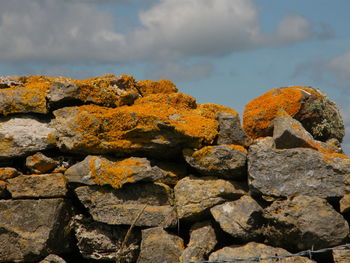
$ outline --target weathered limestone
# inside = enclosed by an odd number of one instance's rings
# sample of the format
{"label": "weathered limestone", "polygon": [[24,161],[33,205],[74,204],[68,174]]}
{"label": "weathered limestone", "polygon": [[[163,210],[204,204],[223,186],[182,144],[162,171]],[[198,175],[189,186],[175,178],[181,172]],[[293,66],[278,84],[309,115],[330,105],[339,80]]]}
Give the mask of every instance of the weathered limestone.
{"label": "weathered limestone", "polygon": [[172,263],[178,263],[180,257],[183,252],[184,248],[183,240],[179,237],[175,235],[167,233],[166,231],[159,227],[142,230],[142,236],[141,249],[140,254],[138,258],[137,263],[165,263],[163,262]]}
{"label": "weathered limestone", "polygon": [[178,218],[194,219],[209,211],[208,210],[212,207],[225,201],[225,199],[236,199],[245,194],[245,192],[241,184],[211,177],[203,177],[199,178],[192,176],[184,178],[178,182],[174,189]]}
{"label": "weathered limestone", "polygon": [[207,146],[200,149],[196,151],[189,149],[185,149],[183,152],[186,162],[196,169],[197,169],[199,173],[209,176],[220,176],[232,180],[245,178],[244,177],[246,169],[247,151],[244,147],[237,145],[217,145],[215,146]]}

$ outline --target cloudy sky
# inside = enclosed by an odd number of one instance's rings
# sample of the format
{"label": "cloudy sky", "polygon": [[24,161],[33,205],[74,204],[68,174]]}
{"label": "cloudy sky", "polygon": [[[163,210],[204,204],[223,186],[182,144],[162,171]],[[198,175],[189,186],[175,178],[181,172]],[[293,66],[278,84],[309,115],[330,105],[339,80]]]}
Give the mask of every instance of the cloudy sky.
{"label": "cloudy sky", "polygon": [[81,79],[108,73],[134,75],[137,80],[167,78],[174,81],[181,91],[196,97],[200,103],[211,102],[229,106],[241,112],[248,101],[273,88],[290,85],[309,85],[319,88],[328,94],[342,110],[348,133],[343,145],[347,153],[350,154],[350,31],[349,0],[295,0],[291,1],[271,0],[24,0],[0,0],[0,75],[26,75],[31,74],[62,75]]}

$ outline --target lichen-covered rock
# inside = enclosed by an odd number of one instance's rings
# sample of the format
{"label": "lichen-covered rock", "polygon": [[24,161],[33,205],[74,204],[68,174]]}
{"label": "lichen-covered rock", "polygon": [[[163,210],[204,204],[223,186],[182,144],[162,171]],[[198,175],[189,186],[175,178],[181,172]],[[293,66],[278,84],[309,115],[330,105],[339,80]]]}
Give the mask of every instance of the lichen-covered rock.
{"label": "lichen-covered rock", "polygon": [[32,173],[39,174],[47,173],[53,170],[58,164],[58,162],[51,158],[50,158],[39,152],[35,154],[27,157],[26,160],[26,166]]}
{"label": "lichen-covered rock", "polygon": [[300,121],[303,125],[313,136],[317,140],[325,141],[331,138],[335,138],[341,141],[344,136],[344,125],[339,111],[334,102],[330,100],[322,93],[317,89],[311,87],[293,86],[274,89],[251,101],[245,107],[243,119],[243,126],[248,135],[254,138],[263,137],[272,135],[273,124],[273,120],[281,109],[285,111],[294,118]]}
{"label": "lichen-covered rock", "polygon": [[332,252],[334,263],[346,263],[350,262],[350,249],[333,249]]}
{"label": "lichen-covered rock", "polygon": [[218,179],[211,177],[201,177],[199,178],[192,176],[181,179],[174,188],[177,209],[177,213],[179,218],[195,219],[207,212],[212,207],[225,201],[225,199],[235,199],[246,193],[241,184],[235,182]]}
{"label": "lichen-covered rock", "polygon": [[345,219],[338,213],[334,210],[332,206],[323,199],[317,197],[305,196],[302,195],[282,201],[276,201],[264,210],[264,217],[268,220],[263,233],[272,244],[278,246],[298,250],[306,250],[312,247],[316,249],[335,246],[341,244],[347,237],[349,233],[349,226]]}
{"label": "lichen-covered rock", "polygon": [[[54,125],[58,132],[58,145],[61,150],[77,153],[99,154],[112,153],[122,155],[135,153],[144,154],[158,155],[158,157],[166,157],[179,153],[184,145],[188,147],[199,147],[203,144],[208,144],[213,143],[217,133],[218,124],[217,120],[201,116],[195,109],[190,109],[186,106],[190,96],[179,93],[172,94],[158,94],[156,99],[164,102],[154,102],[147,100],[151,95],[140,100],[138,103],[131,106],[125,106],[112,109],[98,106],[86,105],[78,107],[67,107],[54,111],[55,118]],[[171,101],[167,104],[169,98]]]}
{"label": "lichen-covered rock", "polygon": [[214,248],[217,243],[216,235],[214,229],[209,221],[196,223],[191,227],[190,234],[190,240],[187,246],[183,252],[180,258],[180,262],[191,262],[202,261],[206,260],[208,255]]}
{"label": "lichen-covered rock", "polygon": [[350,158],[342,154],[331,152],[320,152],[312,149],[304,148],[282,149],[283,150],[275,149],[263,141],[265,140],[258,140],[256,144],[251,146],[248,155],[248,181],[250,188],[255,195],[255,193],[273,197],[285,197],[298,194],[302,194],[324,198],[342,197],[346,192],[348,187],[347,178],[350,172]]}
{"label": "lichen-covered rock", "polygon": [[68,252],[70,245],[70,229],[69,225],[70,215],[70,208],[65,200],[60,198],[60,199],[17,200],[0,200],[0,262],[37,262],[44,257],[52,253],[61,253]]}
{"label": "lichen-covered rock", "polygon": [[142,230],[142,236],[141,249],[140,254],[138,258],[137,263],[178,263],[180,257],[183,252],[184,248],[184,244],[182,239],[176,235],[167,233],[166,231],[159,227]]}
{"label": "lichen-covered rock", "polygon": [[195,151],[196,150],[186,149],[183,152],[186,162],[196,169],[200,173],[203,175],[212,176],[220,176],[229,179],[233,180],[238,179],[243,179],[245,174],[246,169],[247,151],[244,147],[237,145],[216,145],[214,146],[207,146]]}
{"label": "lichen-covered rock", "polygon": [[22,173],[18,171],[14,168],[10,167],[0,167],[0,180],[5,180],[13,178],[21,174]]}
{"label": "lichen-covered rock", "polygon": [[62,197],[66,196],[67,192],[67,183],[66,179],[63,174],[42,174],[38,175],[34,174],[35,175],[21,175],[8,180],[7,190],[11,193],[12,198],[33,198]]}
{"label": "lichen-covered rock", "polygon": [[145,158],[132,157],[121,160],[114,160],[99,156],[88,156],[82,161],[72,166],[65,172],[65,176],[68,178],[69,182],[75,182],[90,185],[109,185],[115,188],[121,188],[126,183],[133,183],[139,181],[155,181],[166,177],[166,172],[155,166],[151,166],[150,161]]}
{"label": "lichen-covered rock", "polygon": [[[115,226],[97,222],[94,221],[81,215],[74,216],[73,227],[79,250],[83,257],[89,259],[98,260],[115,261],[116,259],[117,252],[121,247],[123,241],[128,230],[125,226]],[[130,234],[124,248],[124,257],[122,262],[136,262],[137,257],[139,250],[139,246],[141,239],[139,231],[133,230]]]}
{"label": "lichen-covered rock", "polygon": [[10,88],[12,86],[16,86],[21,85],[21,82],[19,82],[19,78],[14,76],[1,76],[0,79],[0,89]]}
{"label": "lichen-covered rock", "polygon": [[158,81],[146,80],[138,81],[136,84],[140,92],[143,97],[153,94],[161,93],[165,94],[172,93],[176,93],[178,90],[173,82],[165,79],[161,79]]}
{"label": "lichen-covered rock", "polygon": [[252,240],[259,235],[259,230],[262,224],[262,213],[263,209],[261,207],[254,199],[247,195],[243,195],[240,199],[222,204],[216,206],[210,209],[211,213],[222,229],[234,237],[243,240]]}
{"label": "lichen-covered rock", "polygon": [[109,224],[120,224],[131,225],[136,217],[146,204],[147,205],[140,218],[136,221],[136,226],[162,226],[167,227],[176,225],[176,214],[172,206],[173,203],[171,189],[165,185],[159,184],[145,183],[143,184],[135,184],[125,185],[120,189],[113,189],[109,187],[89,186],[83,186],[75,189],[78,198],[89,211],[95,221],[97,221]]}
{"label": "lichen-covered rock", "polygon": [[55,130],[48,125],[50,124],[38,118],[33,116],[18,116],[11,118],[0,118],[0,159],[6,159],[18,157],[34,152],[43,150],[55,147]]}
{"label": "lichen-covered rock", "polygon": [[[284,249],[276,247],[273,247],[260,243],[251,242],[247,244],[242,246],[237,246],[225,247],[219,250],[212,253],[209,258],[210,261],[214,261],[227,260],[235,258],[265,258],[271,256],[280,256],[291,255],[291,253]],[[316,262],[305,257],[298,256],[294,257],[279,259],[271,259],[261,260],[261,262],[268,263],[280,262],[287,263],[311,263]],[[243,262],[252,263],[257,262],[257,260],[247,260]]]}
{"label": "lichen-covered rock", "polygon": [[240,119],[238,113],[237,114],[233,114],[225,112],[219,112],[218,115],[219,129],[219,133],[217,139],[217,144],[221,145],[222,144],[235,144],[244,146],[248,146],[251,144],[251,140],[244,131],[242,127],[241,126]]}
{"label": "lichen-covered rock", "polygon": [[60,257],[56,255],[52,254],[50,254],[41,261],[38,263],[66,263],[66,261]]}

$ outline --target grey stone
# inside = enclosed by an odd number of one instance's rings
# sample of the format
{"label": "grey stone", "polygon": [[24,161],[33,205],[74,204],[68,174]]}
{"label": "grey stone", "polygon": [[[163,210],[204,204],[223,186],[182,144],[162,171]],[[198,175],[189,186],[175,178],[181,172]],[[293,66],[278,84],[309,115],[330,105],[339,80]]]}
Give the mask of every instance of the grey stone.
{"label": "grey stone", "polygon": [[23,156],[33,152],[39,151],[51,148],[55,146],[55,130],[48,125],[50,124],[36,117],[32,116],[18,116],[11,118],[4,117],[0,119],[0,160],[5,159]]}
{"label": "grey stone", "polygon": [[240,199],[215,206],[210,210],[215,220],[219,223],[221,228],[226,232],[235,237],[246,241],[248,240],[252,240],[258,236],[260,228],[262,224],[262,214],[263,210],[259,204],[252,198],[250,196],[244,195]]}
{"label": "grey stone", "polygon": [[70,243],[70,229],[69,225],[70,215],[70,207],[64,199],[40,199],[38,200],[0,200],[0,262],[35,262],[52,253],[63,253],[69,251]]}
{"label": "grey stone", "polygon": [[0,89],[10,88],[12,86],[17,86],[22,84],[22,83],[18,81],[17,77],[5,76],[1,76],[0,79]]}
{"label": "grey stone", "polygon": [[[276,247],[273,247],[260,243],[251,242],[247,244],[242,246],[237,246],[225,247],[219,250],[212,253],[209,258],[210,261],[214,261],[227,260],[235,258],[263,258],[271,256],[280,256],[291,255],[291,253],[284,249]],[[316,262],[305,257],[298,256],[296,257],[292,257],[280,259],[273,259],[261,260],[261,262],[268,263],[280,262],[287,263],[311,263]],[[246,260],[245,263],[252,263],[257,262],[257,260]],[[229,263],[232,261],[224,261]],[[235,260],[231,263],[236,262]]]}
{"label": "grey stone", "polygon": [[21,175],[8,180],[7,190],[11,193],[12,198],[33,198],[62,197],[66,196],[67,192],[67,183],[66,179],[63,174],[43,174],[39,175]]}
{"label": "grey stone", "polygon": [[136,217],[146,204],[147,205],[141,216],[135,225],[138,226],[162,226],[166,227],[175,225],[177,221],[175,211],[171,205],[173,204],[171,189],[165,185],[148,183],[149,184],[138,184],[124,185],[123,188],[115,190],[109,187],[89,186],[84,186],[76,188],[75,191],[79,199],[87,209],[88,209],[94,220],[109,224],[122,224],[131,225]]}
{"label": "grey stone", "polygon": [[264,216],[267,221],[264,231],[266,238],[273,244],[277,246],[298,250],[304,250],[312,248],[317,249],[328,247],[332,247],[340,244],[345,240],[349,233],[349,226],[345,219],[338,213],[334,210],[332,206],[323,199],[316,197],[304,196],[300,195],[283,201],[276,201],[264,210]]}
{"label": "grey stone", "polygon": [[[115,226],[97,222],[90,219],[91,218],[86,218],[81,215],[78,215],[74,217],[73,223],[74,231],[80,253],[82,254],[84,258],[98,260],[115,261],[116,259],[117,251],[120,249],[129,228],[120,226]],[[132,230],[125,244],[123,262],[135,262],[139,251],[139,245],[141,241],[141,235],[139,231]]]}
{"label": "grey stone", "polygon": [[140,254],[138,258],[137,263],[178,263],[180,257],[183,252],[184,248],[183,240],[179,237],[175,235],[167,233],[166,231],[159,227],[142,230],[142,236],[141,249]]}
{"label": "grey stone", "polygon": [[242,185],[236,182],[227,181],[222,179],[218,179],[211,177],[201,177],[199,178],[192,176],[181,179],[174,188],[178,218],[196,219],[208,211],[212,207],[218,204],[225,202],[226,199],[235,199],[246,193]]}
{"label": "grey stone", "polygon": [[71,82],[53,82],[50,87],[47,93],[47,98],[50,103],[54,103],[67,101],[72,100],[79,100],[80,98],[80,89],[75,83]]}
{"label": "grey stone", "polygon": [[248,146],[251,144],[252,140],[247,135],[244,131],[241,125],[240,120],[238,115],[223,112],[219,112],[218,115],[219,129],[219,133],[217,139],[217,144],[221,145],[222,144],[235,144],[244,146]]}
{"label": "grey stone", "polygon": [[217,243],[216,235],[214,229],[209,221],[202,222],[196,223],[191,227],[190,234],[190,240],[187,246],[183,252],[180,259],[181,262],[189,262],[202,261],[206,260],[208,255],[214,248]]}
{"label": "grey stone", "polygon": [[82,183],[88,185],[92,185],[96,184],[101,185],[109,185],[115,188],[121,188],[126,183],[132,183],[140,181],[155,181],[167,176],[166,172],[156,166],[151,166],[150,161],[145,158],[133,157],[119,160],[97,156],[88,155],[83,161],[72,166],[65,172],[65,176],[68,178],[69,182],[73,182]]}
{"label": "grey stone", "polygon": [[273,197],[284,197],[299,194],[322,197],[323,198],[341,197],[345,194],[348,187],[346,181],[350,173],[350,159],[344,155],[329,153],[324,153],[311,149],[304,148],[286,149],[279,150],[271,148],[271,144],[263,141],[259,140],[257,144],[251,146],[248,155],[248,180],[251,192]]}
{"label": "grey stone", "polygon": [[189,149],[185,149],[183,152],[186,162],[196,169],[200,173],[203,175],[212,176],[220,176],[225,178],[234,180],[244,178],[245,173],[246,169],[247,151],[244,147],[236,145],[218,145],[216,146],[207,146],[200,149],[196,151]]}

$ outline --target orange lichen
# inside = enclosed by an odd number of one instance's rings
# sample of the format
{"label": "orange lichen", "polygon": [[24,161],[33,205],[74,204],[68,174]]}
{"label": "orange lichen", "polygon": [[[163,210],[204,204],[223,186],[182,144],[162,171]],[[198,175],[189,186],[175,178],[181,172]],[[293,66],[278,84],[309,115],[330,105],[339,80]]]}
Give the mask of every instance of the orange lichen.
{"label": "orange lichen", "polygon": [[205,103],[207,104],[200,104],[197,106],[196,113],[204,117],[212,119],[216,119],[219,112],[223,112],[235,115],[239,118],[239,114],[234,110],[231,108],[217,104],[209,103]]}
{"label": "orange lichen", "polygon": [[251,101],[247,104],[244,111],[243,120],[243,127],[246,132],[250,137],[254,138],[266,136],[270,135],[271,121],[277,116],[278,112],[282,109],[292,117],[296,115],[300,111],[303,96],[302,92],[299,88],[289,87],[287,88],[280,88],[274,89]]}
{"label": "orange lichen", "polygon": [[153,94],[146,97],[140,98],[134,102],[137,104],[156,103],[160,103],[168,105],[177,109],[182,109],[186,110],[195,109],[197,106],[195,98],[186,94],[182,93],[173,93],[169,94]]}
{"label": "orange lichen", "polygon": [[176,93],[178,90],[175,84],[169,80],[163,79],[158,80],[160,81],[145,80],[139,81],[138,80],[137,85],[143,97],[153,94],[164,93],[162,94]]}
{"label": "orange lichen", "polygon": [[243,146],[239,145],[226,145],[229,147],[242,152],[247,153],[247,148],[246,150]]}

